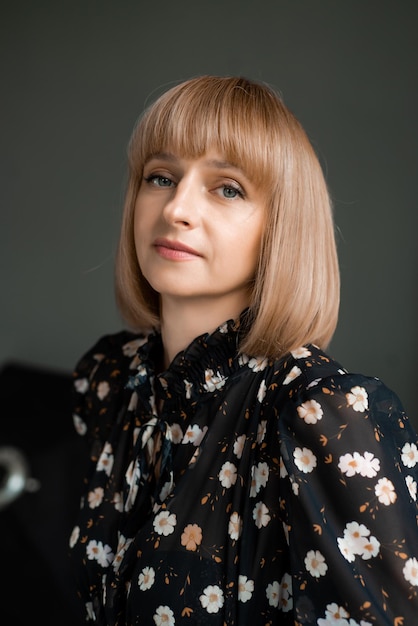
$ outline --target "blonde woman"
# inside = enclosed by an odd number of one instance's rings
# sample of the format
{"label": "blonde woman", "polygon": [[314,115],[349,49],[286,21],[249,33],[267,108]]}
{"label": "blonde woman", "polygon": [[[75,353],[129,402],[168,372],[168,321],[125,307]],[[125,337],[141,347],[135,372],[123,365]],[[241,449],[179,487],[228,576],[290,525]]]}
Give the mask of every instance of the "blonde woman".
{"label": "blonde woman", "polygon": [[326,351],[338,321],[339,275],[332,210],[324,177],[313,148],[299,122],[270,87],[242,77],[201,76],[172,87],[143,113],[134,129],[129,147],[129,176],[116,267],[116,298],[127,329],[101,338],[79,361],[75,370],[74,424],[89,443],[90,461],[80,513],[69,543],[88,622],[103,625],[271,625],[412,626],[418,614],[417,437],[396,395],[377,379],[347,372]]}

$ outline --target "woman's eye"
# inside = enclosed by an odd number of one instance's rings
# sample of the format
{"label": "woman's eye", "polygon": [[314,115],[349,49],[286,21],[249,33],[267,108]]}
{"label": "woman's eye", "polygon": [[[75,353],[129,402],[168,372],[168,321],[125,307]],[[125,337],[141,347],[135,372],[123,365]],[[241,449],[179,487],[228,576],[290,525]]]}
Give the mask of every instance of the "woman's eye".
{"label": "woman's eye", "polygon": [[174,184],[172,180],[165,176],[159,175],[151,175],[145,178],[145,180],[149,183],[155,186],[160,187],[169,187]]}
{"label": "woman's eye", "polygon": [[233,186],[229,186],[225,185],[222,188],[222,193],[225,198],[229,199],[233,199],[237,197],[243,197],[243,192],[239,189]]}

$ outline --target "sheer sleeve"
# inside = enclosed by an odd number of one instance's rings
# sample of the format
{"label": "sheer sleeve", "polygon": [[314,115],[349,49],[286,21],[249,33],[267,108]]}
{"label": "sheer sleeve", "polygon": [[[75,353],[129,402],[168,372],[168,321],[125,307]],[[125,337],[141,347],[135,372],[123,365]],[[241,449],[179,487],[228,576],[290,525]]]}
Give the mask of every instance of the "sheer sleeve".
{"label": "sheer sleeve", "polygon": [[418,622],[418,513],[417,502],[418,456],[417,437],[397,397],[378,379],[342,373],[298,388],[279,417],[283,471],[281,505],[284,512],[292,563],[294,605],[299,622],[327,626],[331,624],[394,626],[412,626]]}
{"label": "sheer sleeve", "polygon": [[85,436],[90,449],[98,448],[97,452],[106,439],[113,420],[117,419],[118,412],[123,404],[124,386],[128,376],[127,372],[135,365],[135,356],[139,341],[129,333],[124,331],[117,334],[104,336],[80,358],[74,370],[73,377],[73,418],[76,430],[80,435]]}

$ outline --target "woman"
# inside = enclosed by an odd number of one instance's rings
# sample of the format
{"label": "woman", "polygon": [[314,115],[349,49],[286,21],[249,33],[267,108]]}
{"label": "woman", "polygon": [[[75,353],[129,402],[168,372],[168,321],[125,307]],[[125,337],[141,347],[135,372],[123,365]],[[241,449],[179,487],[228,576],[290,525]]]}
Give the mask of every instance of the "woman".
{"label": "woman", "polygon": [[380,380],[348,372],[325,352],[336,327],[339,302],[339,276],[332,214],[327,188],[318,160],[300,124],[269,87],[244,78],[203,76],[186,81],[163,94],[142,116],[133,133],[129,149],[130,172],[116,267],[116,296],[129,330],[103,337],[78,363],[75,373],[75,424],[90,444],[90,462],[81,509],[70,543],[88,619],[102,625],[202,624],[252,626],[270,624],[412,626],[418,614],[417,438],[396,396]]}

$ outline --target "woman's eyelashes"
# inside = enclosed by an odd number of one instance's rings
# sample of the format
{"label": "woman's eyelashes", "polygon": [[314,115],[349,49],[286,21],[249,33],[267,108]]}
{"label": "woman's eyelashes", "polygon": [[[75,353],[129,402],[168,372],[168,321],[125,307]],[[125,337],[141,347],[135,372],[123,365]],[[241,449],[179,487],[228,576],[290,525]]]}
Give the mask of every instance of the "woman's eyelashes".
{"label": "woman's eyelashes", "polygon": [[244,190],[237,184],[226,183],[228,184],[222,184],[218,189],[224,198],[233,200],[238,197],[243,199],[245,196]]}
{"label": "woman's eyelashes", "polygon": [[[209,182],[203,186],[209,191],[218,195],[223,199],[232,200],[239,198],[245,200],[246,194],[239,182],[229,180],[223,181]],[[173,177],[166,174],[158,173],[152,173],[144,176],[144,181],[151,186],[158,188],[169,188],[177,186],[178,184],[177,180]]]}
{"label": "woman's eyelashes", "polygon": [[170,187],[174,185],[175,183],[168,176],[159,174],[150,174],[152,175],[144,176],[145,183],[146,182],[156,187]]}

